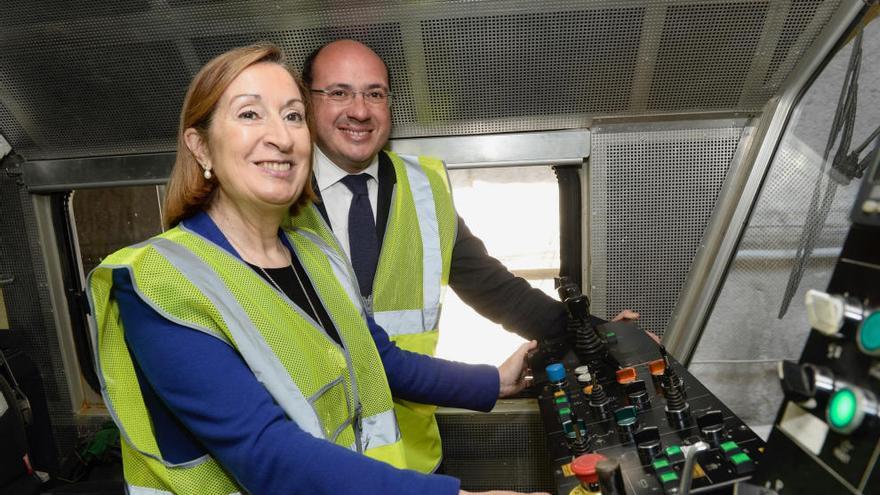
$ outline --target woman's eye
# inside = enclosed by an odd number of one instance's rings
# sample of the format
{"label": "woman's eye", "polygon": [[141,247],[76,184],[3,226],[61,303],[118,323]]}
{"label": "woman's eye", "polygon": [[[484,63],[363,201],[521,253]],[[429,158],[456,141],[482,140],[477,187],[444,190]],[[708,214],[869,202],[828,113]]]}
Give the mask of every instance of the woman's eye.
{"label": "woman's eye", "polygon": [[258,118],[259,116],[255,111],[251,110],[246,110],[239,113],[238,117],[244,119],[253,120]]}
{"label": "woman's eye", "polygon": [[285,116],[286,120],[287,120],[291,122],[300,122],[304,121],[304,118],[301,112],[291,112]]}

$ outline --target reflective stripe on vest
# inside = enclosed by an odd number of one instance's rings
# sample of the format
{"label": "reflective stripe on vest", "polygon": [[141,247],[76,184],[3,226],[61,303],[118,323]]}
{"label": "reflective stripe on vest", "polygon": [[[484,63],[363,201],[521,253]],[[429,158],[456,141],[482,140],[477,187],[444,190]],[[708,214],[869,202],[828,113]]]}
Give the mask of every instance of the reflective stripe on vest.
{"label": "reflective stripe on vest", "polygon": [[[126,486],[128,495],[175,495],[173,492],[151,488],[138,486],[127,484]],[[241,491],[228,494],[231,495],[241,495]]]}
{"label": "reflective stripe on vest", "polygon": [[[435,201],[432,189],[426,174],[419,163],[418,158],[404,155],[399,157],[407,166],[407,173],[418,220],[422,243],[423,271],[422,279],[423,301],[422,308],[424,312],[422,327],[422,331],[428,331],[437,328],[439,313],[440,298],[442,293],[441,282],[443,267],[438,224],[435,207]],[[388,333],[393,336],[397,334]]]}

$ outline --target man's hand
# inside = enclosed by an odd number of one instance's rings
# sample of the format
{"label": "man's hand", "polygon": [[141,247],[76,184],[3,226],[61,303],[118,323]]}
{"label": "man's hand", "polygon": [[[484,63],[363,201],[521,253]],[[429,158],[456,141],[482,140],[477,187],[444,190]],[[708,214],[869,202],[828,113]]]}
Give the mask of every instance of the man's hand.
{"label": "man's hand", "polygon": [[613,318],[613,322],[625,320],[635,320],[639,319],[639,313],[628,309],[625,309]]}
{"label": "man's hand", "polygon": [[[612,321],[614,322],[628,320],[635,320],[639,319],[640,313],[627,309],[619,313]],[[646,330],[645,332],[656,344],[661,344],[661,339],[655,334],[651,332]]]}
{"label": "man's hand", "polygon": [[498,368],[500,383],[499,399],[516,394],[525,388],[527,384],[525,380],[527,369],[527,365],[526,356],[529,352],[537,347],[537,341],[534,340],[523,344],[506,360]]}

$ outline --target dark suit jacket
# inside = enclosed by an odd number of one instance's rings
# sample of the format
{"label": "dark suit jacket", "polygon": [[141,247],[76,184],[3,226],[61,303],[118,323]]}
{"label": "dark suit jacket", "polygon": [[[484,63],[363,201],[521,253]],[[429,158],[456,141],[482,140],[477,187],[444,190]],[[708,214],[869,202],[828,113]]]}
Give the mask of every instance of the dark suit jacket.
{"label": "dark suit jacket", "polygon": [[[564,305],[548,296],[540,290],[534,288],[524,279],[515,276],[499,261],[489,255],[482,241],[473,235],[459,215],[457,235],[452,254],[449,281],[449,285],[463,301],[483,316],[511,331],[529,339],[555,336],[564,331],[567,319]],[[391,160],[385,152],[379,152],[379,167],[376,229],[379,242],[384,238],[396,178]],[[328,217],[322,204],[317,202],[318,209],[329,223]]]}

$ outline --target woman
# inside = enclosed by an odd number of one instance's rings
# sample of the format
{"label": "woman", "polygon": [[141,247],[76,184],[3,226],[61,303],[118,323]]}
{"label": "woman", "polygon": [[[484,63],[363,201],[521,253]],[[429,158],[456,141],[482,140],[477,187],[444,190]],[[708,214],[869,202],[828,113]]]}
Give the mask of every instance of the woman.
{"label": "woman", "polygon": [[195,77],[184,100],[178,136],[177,159],[168,187],[163,218],[171,229],[148,241],[113,253],[90,275],[95,350],[104,398],[123,434],[123,464],[130,493],[308,493],[460,493],[457,479],[398,469],[405,467],[392,406],[391,391],[403,399],[488,411],[498,397],[521,391],[524,355],[535,343],[525,344],[499,368],[451,363],[398,350],[364,312],[347,264],[308,230],[282,233],[278,225],[310,200],[311,144],[304,87],[283,62],[279,48],[263,45],[232,50],[212,60]]}

